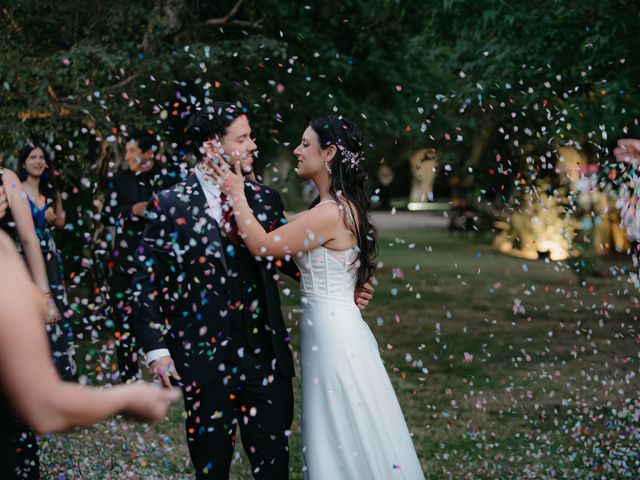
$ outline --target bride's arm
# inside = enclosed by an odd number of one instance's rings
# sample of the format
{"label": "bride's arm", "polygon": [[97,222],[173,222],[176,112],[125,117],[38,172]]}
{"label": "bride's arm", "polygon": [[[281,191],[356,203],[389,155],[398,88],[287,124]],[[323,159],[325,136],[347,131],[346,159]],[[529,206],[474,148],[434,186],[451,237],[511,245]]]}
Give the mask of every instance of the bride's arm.
{"label": "bride's arm", "polygon": [[298,212],[294,213],[288,212],[284,211],[286,212],[283,212],[285,218],[287,222],[291,222],[297,218],[302,214],[306,212],[302,211],[304,212]]}
{"label": "bride's arm", "polygon": [[[275,262],[276,266],[280,272],[299,282],[300,280],[300,272],[292,257],[288,256]],[[289,222],[288,221],[284,213],[284,208],[281,197],[277,191],[273,189],[274,197],[273,203],[276,213],[276,219],[269,228],[269,231],[273,231]]]}
{"label": "bride's arm", "polygon": [[294,256],[301,252],[312,250],[333,239],[333,229],[338,221],[340,221],[337,208],[332,205],[320,206],[296,216],[294,220],[282,226],[271,232],[267,232],[256,219],[249,206],[246,198],[243,193],[233,198],[233,205],[237,226],[245,244],[254,256],[283,258],[289,255]]}
{"label": "bride's arm", "polygon": [[218,180],[225,179],[222,187],[225,192],[232,200],[233,208],[237,226],[245,244],[254,256],[281,258],[311,250],[333,239],[335,232],[335,226],[340,220],[338,209],[332,205],[325,205],[314,208],[299,215],[292,221],[268,233],[257,220],[251,211],[244,192],[244,179],[238,165],[235,172],[221,170],[218,166],[214,165],[213,169]]}

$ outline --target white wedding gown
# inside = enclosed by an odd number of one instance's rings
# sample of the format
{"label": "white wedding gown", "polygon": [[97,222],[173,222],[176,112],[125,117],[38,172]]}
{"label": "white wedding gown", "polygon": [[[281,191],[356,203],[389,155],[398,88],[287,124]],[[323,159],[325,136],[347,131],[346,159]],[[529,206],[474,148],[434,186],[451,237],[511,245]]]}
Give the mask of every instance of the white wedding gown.
{"label": "white wedding gown", "polygon": [[354,302],[355,268],[352,264],[357,250],[335,251],[320,247],[298,256],[295,260],[301,272],[302,319],[301,324],[301,379],[302,439],[304,474],[306,480],[356,480],[425,479],[398,401],[380,356],[377,343]]}

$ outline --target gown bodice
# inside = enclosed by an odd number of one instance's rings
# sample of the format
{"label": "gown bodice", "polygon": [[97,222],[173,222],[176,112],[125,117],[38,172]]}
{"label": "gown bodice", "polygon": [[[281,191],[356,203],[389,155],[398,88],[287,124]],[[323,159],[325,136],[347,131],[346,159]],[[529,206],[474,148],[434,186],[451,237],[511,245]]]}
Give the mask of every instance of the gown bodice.
{"label": "gown bodice", "polygon": [[299,255],[293,259],[301,272],[301,295],[306,296],[313,296],[325,298],[331,300],[341,300],[353,303],[356,280],[357,262],[357,249],[351,248],[344,250],[332,250],[322,246]]}

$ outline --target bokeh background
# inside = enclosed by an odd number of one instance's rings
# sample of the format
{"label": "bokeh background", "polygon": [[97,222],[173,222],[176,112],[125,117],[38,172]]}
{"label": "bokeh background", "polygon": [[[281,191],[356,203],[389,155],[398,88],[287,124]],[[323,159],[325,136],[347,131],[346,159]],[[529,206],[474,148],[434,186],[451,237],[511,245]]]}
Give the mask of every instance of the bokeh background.
{"label": "bokeh background", "polygon": [[[632,0],[469,1],[333,0],[318,1],[196,0],[7,0],[0,7],[0,146],[4,166],[14,167],[18,150],[28,139],[42,141],[53,157],[67,215],[67,226],[56,234],[63,255],[82,382],[108,385],[115,365],[112,313],[107,301],[111,234],[100,220],[106,185],[124,162],[124,146],[131,131],[148,130],[162,138],[161,157],[168,168],[186,175],[194,162],[183,130],[189,113],[215,99],[238,100],[247,108],[261,153],[256,168],[263,181],[279,189],[289,210],[303,210],[314,194],[292,171],[292,152],[310,119],[333,111],[358,123],[364,131],[374,219],[381,231],[375,299],[364,314],[379,343],[428,478],[638,478],[640,470],[640,430],[637,244],[620,225],[619,191],[635,181],[634,169],[617,163],[611,152],[618,138],[640,136],[640,6]],[[182,427],[182,406],[176,405],[165,422],[148,427],[117,418],[95,427],[42,439],[43,473],[50,478],[188,478],[191,474]],[[297,285],[285,283],[281,289],[292,334],[297,345]],[[299,422],[296,418],[292,435],[292,478],[301,478]],[[235,478],[251,478],[248,464],[239,450],[233,464]]]}

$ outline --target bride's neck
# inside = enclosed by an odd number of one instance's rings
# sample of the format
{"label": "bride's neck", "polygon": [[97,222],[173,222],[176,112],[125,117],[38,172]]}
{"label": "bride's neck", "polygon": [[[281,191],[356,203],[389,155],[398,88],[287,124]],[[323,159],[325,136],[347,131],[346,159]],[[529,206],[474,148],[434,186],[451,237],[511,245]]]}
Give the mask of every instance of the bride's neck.
{"label": "bride's neck", "polygon": [[326,177],[321,178],[314,178],[314,182],[319,193],[320,201],[329,200],[327,199],[332,199],[329,188],[330,186],[330,178]]}

